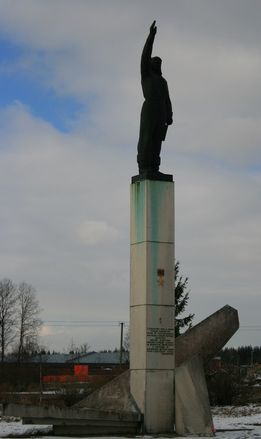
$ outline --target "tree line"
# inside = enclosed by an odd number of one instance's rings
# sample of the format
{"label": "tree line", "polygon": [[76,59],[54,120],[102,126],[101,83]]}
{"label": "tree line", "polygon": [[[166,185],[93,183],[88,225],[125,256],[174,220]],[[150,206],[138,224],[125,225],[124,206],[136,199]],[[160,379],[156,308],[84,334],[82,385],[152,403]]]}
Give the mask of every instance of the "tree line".
{"label": "tree line", "polygon": [[41,311],[34,286],[22,281],[18,286],[11,279],[4,279],[0,281],[0,361],[4,362],[8,353],[12,352],[19,363],[34,351],[38,349],[38,339],[40,330],[42,323],[40,316]]}
{"label": "tree line", "polygon": [[250,345],[246,346],[241,346],[237,348],[232,348],[234,347],[223,349],[220,353],[221,358],[223,363],[235,365],[249,365],[257,363],[261,363],[261,347],[259,346],[253,346]]}

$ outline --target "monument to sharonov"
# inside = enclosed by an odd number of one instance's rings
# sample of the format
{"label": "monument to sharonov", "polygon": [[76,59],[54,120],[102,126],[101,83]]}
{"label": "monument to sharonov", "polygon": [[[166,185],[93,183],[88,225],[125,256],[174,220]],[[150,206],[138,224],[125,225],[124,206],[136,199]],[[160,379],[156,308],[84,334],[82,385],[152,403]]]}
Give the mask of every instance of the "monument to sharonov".
{"label": "monument to sharonov", "polygon": [[175,353],[174,290],[174,187],[173,176],[159,172],[161,146],[166,136],[168,126],[172,124],[172,108],[166,80],[162,77],[160,57],[152,57],[153,44],[157,30],[154,20],[151,26],[141,57],[141,81],[144,99],[141,113],[137,160],[140,174],[132,177],[131,192],[131,243],[130,334],[130,393],[143,417],[143,432],[156,434],[173,433],[175,424],[176,433],[184,435],[188,434],[213,435],[213,425],[204,371],[204,363],[222,348],[239,326],[237,311],[227,305],[177,339]]}
{"label": "monument to sharonov", "polygon": [[161,145],[165,139],[168,126],[172,124],[172,108],[166,80],[162,77],[161,68],[161,59],[157,57],[151,57],[155,37],[157,30],[154,20],[151,26],[141,57],[141,81],[143,93],[145,100],[142,107],[141,113],[137,160],[140,174],[132,178],[131,191],[131,282],[130,305],[130,383],[131,393],[144,417],[144,427],[146,432],[151,433],[173,432],[174,419],[174,189],[173,176],[159,172]]}

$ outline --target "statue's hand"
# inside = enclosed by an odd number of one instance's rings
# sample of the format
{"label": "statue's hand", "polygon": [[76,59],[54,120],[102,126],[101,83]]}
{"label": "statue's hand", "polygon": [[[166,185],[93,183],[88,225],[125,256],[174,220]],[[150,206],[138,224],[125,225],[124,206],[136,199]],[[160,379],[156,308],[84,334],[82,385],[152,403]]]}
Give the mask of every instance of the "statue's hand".
{"label": "statue's hand", "polygon": [[156,22],[155,19],[150,27],[150,34],[154,36],[156,33],[157,31]]}

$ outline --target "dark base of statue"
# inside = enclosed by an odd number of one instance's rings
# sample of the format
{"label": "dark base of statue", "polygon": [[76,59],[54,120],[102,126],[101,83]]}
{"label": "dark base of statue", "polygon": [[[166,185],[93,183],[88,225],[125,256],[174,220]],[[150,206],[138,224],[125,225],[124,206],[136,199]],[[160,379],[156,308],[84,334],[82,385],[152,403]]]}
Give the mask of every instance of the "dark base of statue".
{"label": "dark base of statue", "polygon": [[138,181],[147,180],[165,181],[169,181],[172,182],[173,180],[173,175],[169,174],[165,174],[158,171],[144,170],[137,175],[132,177],[132,183],[134,183]]}

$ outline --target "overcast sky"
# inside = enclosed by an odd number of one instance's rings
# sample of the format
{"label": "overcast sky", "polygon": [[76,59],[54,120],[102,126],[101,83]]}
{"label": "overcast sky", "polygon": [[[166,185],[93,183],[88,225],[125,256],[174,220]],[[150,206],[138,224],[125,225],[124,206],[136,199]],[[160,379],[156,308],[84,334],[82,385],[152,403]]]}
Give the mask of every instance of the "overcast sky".
{"label": "overcast sky", "polygon": [[[167,80],[174,109],[175,124],[169,129],[167,140],[163,145],[161,171],[175,174],[176,255],[183,274],[189,277],[190,298],[189,311],[195,312],[195,324],[227,303],[239,310],[241,328],[231,340],[230,345],[252,344],[260,346],[261,326],[260,318],[261,236],[260,226],[261,204],[261,1],[254,0],[89,0],[0,0],[0,204],[0,278],[8,277],[17,282],[26,281],[36,287],[44,322],[42,342],[48,349],[61,349],[73,341],[77,344],[88,342],[92,349],[113,348],[119,345],[120,330],[117,322],[129,320],[129,191],[131,176],[137,174],[136,153],[142,97],[139,68],[141,52],[151,23],[155,18],[158,28],[153,54],[161,56],[163,75]],[[71,322],[87,321],[89,326],[69,327]],[[50,326],[63,321],[68,326]],[[101,326],[101,322],[109,322],[107,326]]]}

